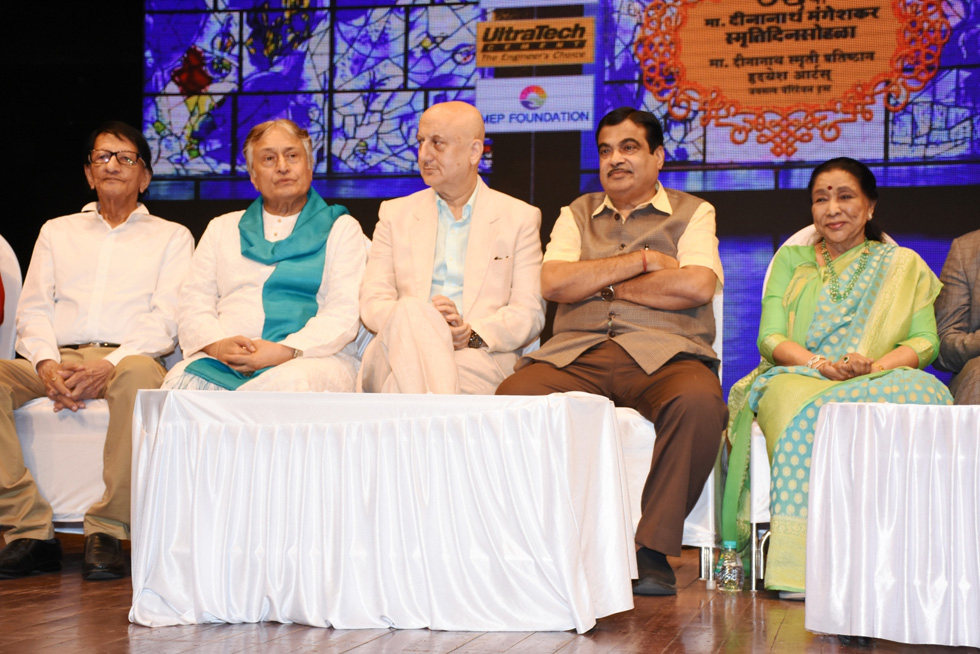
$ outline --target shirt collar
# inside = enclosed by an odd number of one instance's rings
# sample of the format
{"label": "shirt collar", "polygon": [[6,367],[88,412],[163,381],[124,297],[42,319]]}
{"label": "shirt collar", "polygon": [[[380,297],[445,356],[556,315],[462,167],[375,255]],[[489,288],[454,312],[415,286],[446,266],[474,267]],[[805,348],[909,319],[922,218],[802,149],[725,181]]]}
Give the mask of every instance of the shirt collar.
{"label": "shirt collar", "polygon": [[[463,208],[462,218],[459,222],[467,222],[471,216],[480,184],[477,183],[471,195]],[[447,215],[452,217],[452,213],[447,204],[436,191],[436,202],[439,215]]]}
{"label": "shirt collar", "polygon": [[[668,215],[672,215],[672,207],[663,185],[658,180],[657,185],[657,189],[653,196],[649,199],[640,203],[634,208],[634,212],[645,207],[649,206],[661,213]],[[619,213],[612,203],[608,195],[605,195],[602,203],[593,211],[592,215],[593,219],[608,210],[613,213]]]}
{"label": "shirt collar", "polygon": [[[142,215],[149,215],[149,211],[145,205],[141,203],[138,203],[136,209],[134,210],[123,224],[127,224],[134,217]],[[104,221],[99,212],[98,201],[92,201],[83,206],[82,213],[93,213],[99,216],[100,220]]]}

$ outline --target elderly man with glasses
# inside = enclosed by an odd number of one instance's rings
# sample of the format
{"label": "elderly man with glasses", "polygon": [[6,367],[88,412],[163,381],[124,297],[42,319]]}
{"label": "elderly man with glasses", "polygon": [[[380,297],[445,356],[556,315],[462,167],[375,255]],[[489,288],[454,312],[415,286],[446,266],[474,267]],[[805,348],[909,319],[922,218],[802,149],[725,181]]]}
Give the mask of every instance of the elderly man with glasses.
{"label": "elderly man with glasses", "polygon": [[106,398],[110,415],[104,450],[105,495],[84,515],[85,555],[82,572],[86,579],[112,579],[126,575],[126,565],[120,541],[129,538],[132,417],[137,389],[158,388],[166,372],[157,359],[175,349],[177,295],[193,251],[193,239],[186,227],[152,216],[138,199],[152,180],[149,148],[143,135],[128,125],[115,121],[102,124],[88,139],[84,172],[99,201],[86,205],[80,213],[53,219],[43,224],[28,269],[17,311],[17,351],[24,359],[0,361],[0,524],[13,526],[5,534],[6,546],[0,553],[0,580],[61,569],[61,547],[53,532],[51,506],[40,494],[29,470],[25,466],[12,412],[31,399],[47,396],[54,402],[54,411],[83,409],[88,399]]}
{"label": "elderly man with glasses", "polygon": [[186,359],[169,371],[164,388],[211,390],[310,391],[353,392],[358,366],[354,341],[359,326],[357,297],[366,262],[366,240],[359,224],[342,206],[327,204],[311,186],[313,171],[312,144],[308,132],[289,120],[277,119],[252,127],[242,148],[252,183],[261,196],[246,209],[212,219],[200,242],[180,297],[178,315],[179,340]]}

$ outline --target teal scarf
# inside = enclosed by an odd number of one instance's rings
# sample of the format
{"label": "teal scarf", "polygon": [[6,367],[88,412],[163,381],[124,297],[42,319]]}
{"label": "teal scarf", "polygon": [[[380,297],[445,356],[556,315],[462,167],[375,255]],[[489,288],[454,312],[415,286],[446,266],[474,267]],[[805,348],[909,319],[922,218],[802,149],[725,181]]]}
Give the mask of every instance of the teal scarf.
{"label": "teal scarf", "polygon": [[[264,238],[262,197],[255,200],[247,209],[239,222],[241,250],[243,256],[266,265],[275,265],[274,270],[263,286],[262,296],[265,319],[261,339],[277,343],[300,329],[317,313],[318,307],[316,296],[321,283],[325,262],[326,242],[333,224],[339,217],[349,212],[341,205],[328,205],[316,191],[310,188],[306,203],[290,236],[280,241],[270,242]],[[247,376],[212,358],[201,358],[190,363],[184,370],[231,391],[270,368],[265,368]]]}

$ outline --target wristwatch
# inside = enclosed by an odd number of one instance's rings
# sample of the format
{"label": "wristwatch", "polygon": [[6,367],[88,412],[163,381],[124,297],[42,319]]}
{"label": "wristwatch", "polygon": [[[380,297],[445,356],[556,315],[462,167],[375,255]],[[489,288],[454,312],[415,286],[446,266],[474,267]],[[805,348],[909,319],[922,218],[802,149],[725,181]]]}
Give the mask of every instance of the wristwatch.
{"label": "wristwatch", "polygon": [[601,290],[601,297],[604,301],[611,302],[615,299],[615,294],[613,286],[609,285]]}
{"label": "wristwatch", "polygon": [[475,331],[471,331],[468,343],[468,347],[471,348],[477,349],[485,346],[485,342]]}

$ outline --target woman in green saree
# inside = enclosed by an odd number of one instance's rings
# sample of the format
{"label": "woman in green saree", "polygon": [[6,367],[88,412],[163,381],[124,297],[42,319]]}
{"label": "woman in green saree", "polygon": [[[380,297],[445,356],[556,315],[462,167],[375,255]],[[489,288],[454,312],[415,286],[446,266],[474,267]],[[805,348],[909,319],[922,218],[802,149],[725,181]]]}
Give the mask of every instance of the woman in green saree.
{"label": "woman in green saree", "polygon": [[731,453],[723,507],[723,538],[745,544],[749,537],[747,492],[748,450],[752,418],[756,418],[766,438],[771,465],[771,524],[765,586],[789,596],[805,592],[805,556],[810,457],[818,409],[827,402],[874,402],[953,404],[947,388],[933,376],[921,371],[939,352],[933,304],[942,284],[914,251],[882,242],[882,232],[871,219],[878,198],[875,177],[863,163],[845,157],[824,162],[813,171],[808,188],[817,241],[812,245],[782,247],[776,254],[763,299],[758,346],[763,359],[758,368],[734,386],[729,395]]}

